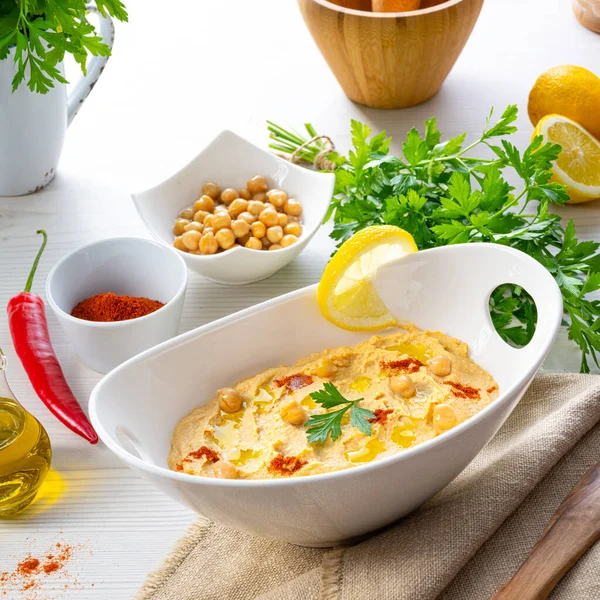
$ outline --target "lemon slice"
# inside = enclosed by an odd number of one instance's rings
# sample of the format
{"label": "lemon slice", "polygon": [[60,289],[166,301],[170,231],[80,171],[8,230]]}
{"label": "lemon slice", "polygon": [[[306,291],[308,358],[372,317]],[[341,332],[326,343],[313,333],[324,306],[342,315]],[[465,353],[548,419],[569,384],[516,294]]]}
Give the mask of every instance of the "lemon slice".
{"label": "lemon slice", "polygon": [[600,198],[600,142],[581,126],[568,118],[558,115],[547,115],[539,122],[534,131],[534,135],[542,135],[545,141],[560,144],[562,148],[561,152],[553,167],[554,174],[553,180],[567,186],[572,203],[580,203]]}
{"label": "lemon slice", "polygon": [[344,243],[326,267],[318,288],[318,303],[323,314],[329,321],[342,328],[349,330],[375,330],[389,327],[398,323],[380,299],[373,282],[380,265],[414,252],[418,250],[413,238],[409,233],[398,227],[384,225],[369,227],[360,231]]}

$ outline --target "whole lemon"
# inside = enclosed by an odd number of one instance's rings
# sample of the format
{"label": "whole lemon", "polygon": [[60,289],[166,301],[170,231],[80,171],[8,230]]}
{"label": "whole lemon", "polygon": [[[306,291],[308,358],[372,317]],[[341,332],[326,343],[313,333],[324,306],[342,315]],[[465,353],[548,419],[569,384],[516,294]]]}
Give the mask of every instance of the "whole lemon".
{"label": "whole lemon", "polygon": [[600,139],[600,78],[590,71],[582,67],[571,65],[561,65],[550,69],[542,74],[535,83],[529,95],[528,112],[531,122],[535,127],[544,116],[551,114],[559,114],[577,122],[594,136]]}

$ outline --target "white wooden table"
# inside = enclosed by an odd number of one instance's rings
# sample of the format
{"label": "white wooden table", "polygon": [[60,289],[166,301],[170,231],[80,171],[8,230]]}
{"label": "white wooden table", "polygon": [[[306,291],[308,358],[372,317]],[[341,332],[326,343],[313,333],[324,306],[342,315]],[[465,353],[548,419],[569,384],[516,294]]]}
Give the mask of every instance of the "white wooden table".
{"label": "white wooden table", "polygon": [[[377,111],[354,105],[343,94],[314,45],[292,0],[232,0],[225,2],[129,0],[130,23],[118,26],[114,54],[101,80],[69,130],[58,175],[53,183],[35,196],[0,200],[0,307],[21,290],[40,241],[34,231],[46,228],[50,240],[32,291],[43,293],[45,277],[58,259],[81,244],[113,235],[147,235],[131,204],[129,193],[155,184],[179,168],[220,130],[228,127],[261,144],[267,145],[265,119],[296,127],[309,120],[321,132],[331,135],[343,151],[349,146],[349,120],[354,117],[393,135],[396,149],[410,127],[435,114],[442,131],[450,137],[466,130],[471,137],[480,131],[490,107],[517,103],[521,109],[516,144],[525,147],[532,132],[525,110],[529,89],[540,72],[556,64],[575,63],[600,73],[600,37],[580,27],[565,0],[488,0],[469,43],[439,94],[425,105],[402,111]],[[0,571],[13,569],[28,551],[42,556],[55,541],[85,544],[66,568],[79,583],[46,576],[37,591],[38,598],[129,599],[193,520],[194,515],[163,495],[125,467],[103,446],[92,447],[57,422],[34,394],[11,345],[6,316],[0,316],[0,344],[10,359],[9,379],[16,395],[46,426],[54,447],[54,467],[64,482],[64,489],[44,498],[17,519],[0,523]],[[182,332],[251,305],[317,281],[332,249],[325,226],[297,260],[268,280],[232,290],[191,275],[181,326]],[[81,363],[50,313],[50,335],[69,382],[83,405],[100,376]],[[574,218],[580,235],[587,239],[600,239],[600,203],[562,209],[563,216]],[[579,354],[563,333],[545,367],[550,370],[578,370]],[[12,590],[7,598],[27,598],[29,592]]]}

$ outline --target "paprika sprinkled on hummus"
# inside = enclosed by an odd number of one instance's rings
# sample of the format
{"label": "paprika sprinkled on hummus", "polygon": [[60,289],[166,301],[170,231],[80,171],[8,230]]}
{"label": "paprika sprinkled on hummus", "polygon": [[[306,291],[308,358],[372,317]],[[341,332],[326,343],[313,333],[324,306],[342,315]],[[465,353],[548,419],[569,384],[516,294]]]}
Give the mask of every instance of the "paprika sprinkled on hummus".
{"label": "paprika sprinkled on hummus", "polygon": [[476,388],[470,386],[464,385],[458,382],[448,381],[444,381],[444,384],[450,386],[453,390],[454,395],[460,398],[479,399],[480,397],[480,390]]}
{"label": "paprika sprinkled on hummus", "polygon": [[415,358],[410,357],[401,360],[387,361],[380,361],[381,370],[389,372],[397,372],[416,373],[424,366],[422,362]]}
{"label": "paprika sprinkled on hummus", "polygon": [[373,419],[367,419],[372,423],[377,423],[381,425],[386,424],[388,416],[394,412],[393,409],[376,409],[373,413],[376,417]]}
{"label": "paprika sprinkled on hummus", "polygon": [[190,452],[183,460],[183,462],[190,462],[194,459],[199,459],[205,457],[209,461],[215,461],[219,460],[219,456],[217,452],[211,449],[206,446],[202,446],[197,450]]}
{"label": "paprika sprinkled on hummus", "polygon": [[284,456],[279,454],[271,460],[268,468],[271,473],[276,474],[289,475],[294,473],[307,464],[307,461],[302,460],[294,456]]}
{"label": "paprika sprinkled on hummus", "polygon": [[278,387],[284,387],[290,392],[297,390],[312,384],[313,380],[312,376],[305,374],[297,373],[274,381]]}

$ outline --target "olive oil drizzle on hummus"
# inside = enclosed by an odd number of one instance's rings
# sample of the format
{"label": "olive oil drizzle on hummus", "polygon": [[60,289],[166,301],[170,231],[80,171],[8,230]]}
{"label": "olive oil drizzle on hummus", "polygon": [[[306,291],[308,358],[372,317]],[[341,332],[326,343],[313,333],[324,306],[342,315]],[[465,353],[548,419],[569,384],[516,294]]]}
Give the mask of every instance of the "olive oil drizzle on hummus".
{"label": "olive oil drizzle on hummus", "polygon": [[[168,464],[171,469],[199,476],[251,479],[305,476],[345,469],[396,454],[443,433],[479,412],[498,396],[498,386],[491,376],[469,358],[467,345],[443,334],[405,326],[400,332],[385,336],[376,336],[354,347],[342,347],[319,352],[300,360],[294,366],[273,368],[218,392],[220,394],[181,420],[174,430]],[[309,443],[305,425],[311,416],[325,414],[336,409],[325,409],[310,396],[331,382],[348,401],[357,402],[375,417],[368,419],[372,430],[370,436],[351,424],[349,410],[341,420],[341,435],[335,441],[328,437],[324,443]]]}

